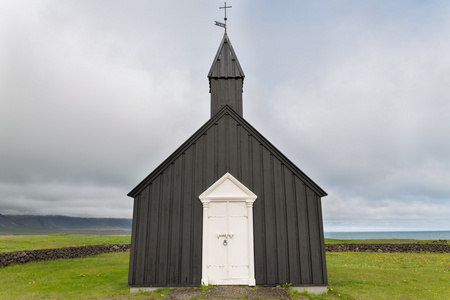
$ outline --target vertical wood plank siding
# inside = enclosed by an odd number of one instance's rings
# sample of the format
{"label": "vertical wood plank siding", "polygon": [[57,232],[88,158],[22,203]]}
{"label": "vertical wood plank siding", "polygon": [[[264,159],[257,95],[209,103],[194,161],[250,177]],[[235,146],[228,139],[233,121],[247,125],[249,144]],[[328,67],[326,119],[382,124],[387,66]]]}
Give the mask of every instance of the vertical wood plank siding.
{"label": "vertical wood plank siding", "polygon": [[135,197],[133,216],[132,246],[130,256],[129,286],[200,286],[202,265],[202,206],[198,196],[228,171],[258,196],[254,204],[254,228],[255,272],[257,285],[275,285],[287,282],[297,285],[326,285],[327,281],[323,239],[322,216],[320,196],[280,154],[274,152],[273,146],[264,139],[250,131],[233,115],[223,114],[186,146],[159,171]]}
{"label": "vertical wood plank siding", "polygon": [[[300,282],[300,264],[299,256],[302,253],[298,253],[299,251],[299,244],[297,222],[297,205],[296,201],[290,201],[286,200],[286,212],[287,232],[287,236],[289,268],[289,278],[294,282]],[[295,194],[294,177],[292,173],[287,168],[283,168],[284,174],[284,186],[286,194],[286,199],[295,199]]]}
{"label": "vertical wood plank siding", "polygon": [[299,233],[298,237],[299,241],[300,270],[300,278],[302,283],[307,284],[311,284],[311,269],[307,267],[311,261],[310,246],[310,241],[309,224],[307,212],[306,191],[306,186],[299,178],[295,178],[295,187],[297,203],[297,213],[298,217],[297,222],[297,226]]}
{"label": "vertical wood plank siding", "polygon": [[159,232],[160,201],[156,200],[160,197],[160,178],[158,177],[150,186],[151,201],[150,199],[149,211],[147,213],[147,225],[149,229],[149,234],[147,238],[146,245],[146,253],[148,253],[147,261],[146,266],[146,275],[145,282],[156,282],[157,278],[158,248],[154,242],[158,240]]}
{"label": "vertical wood plank siding", "polygon": [[242,96],[243,78],[237,78],[219,79],[215,78],[210,80],[211,98],[211,116],[213,116],[219,111],[226,105],[232,107],[236,112],[242,116],[243,112],[243,94]]}
{"label": "vertical wood plank siding", "polygon": [[[136,282],[135,277],[135,269],[136,251],[136,247],[132,247],[132,249],[130,249],[129,272],[128,279],[128,285],[132,285]],[[139,196],[134,199],[133,210],[133,214],[132,233],[131,244],[136,246],[137,232],[138,222],[134,221],[139,219],[137,215],[139,202],[138,200]]]}

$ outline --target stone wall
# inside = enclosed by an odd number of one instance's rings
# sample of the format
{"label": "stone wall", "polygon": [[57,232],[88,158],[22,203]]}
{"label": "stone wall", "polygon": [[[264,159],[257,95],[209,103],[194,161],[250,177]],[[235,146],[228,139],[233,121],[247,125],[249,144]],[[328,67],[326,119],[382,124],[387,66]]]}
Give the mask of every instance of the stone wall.
{"label": "stone wall", "polygon": [[[16,264],[22,264],[30,262],[63,259],[68,259],[98,254],[114,252],[127,252],[130,248],[130,244],[104,244],[102,245],[95,245],[79,246],[45,249],[20,251],[0,253],[0,267]],[[428,252],[435,253],[450,253],[450,245],[446,244],[430,244],[407,243],[403,244],[325,244],[326,252],[368,252],[391,253],[397,252],[412,253]]]}
{"label": "stone wall", "polygon": [[130,244],[104,244],[102,245],[94,245],[78,246],[58,248],[44,249],[19,251],[0,253],[0,267],[16,264],[22,264],[30,262],[63,259],[68,259],[98,254],[114,252],[125,252],[130,250]]}
{"label": "stone wall", "polygon": [[327,252],[368,252],[391,253],[397,252],[410,253],[418,253],[422,252],[439,253],[450,253],[450,245],[446,244],[430,244],[408,243],[400,244],[326,244],[325,246]]}

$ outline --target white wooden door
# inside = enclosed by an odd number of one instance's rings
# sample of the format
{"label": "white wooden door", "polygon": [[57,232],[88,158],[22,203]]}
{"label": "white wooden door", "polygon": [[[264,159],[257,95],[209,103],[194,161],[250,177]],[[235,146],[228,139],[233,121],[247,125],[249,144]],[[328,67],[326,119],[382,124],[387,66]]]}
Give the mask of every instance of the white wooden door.
{"label": "white wooden door", "polygon": [[254,286],[256,284],[254,272],[253,219],[253,204],[257,196],[230,174],[227,173],[217,181],[199,196],[203,206],[202,276],[202,284],[208,284],[227,285],[238,284]]}
{"label": "white wooden door", "polygon": [[248,236],[248,224],[247,205],[245,201],[225,201],[211,203],[209,208],[208,225],[208,238],[210,242],[208,246],[208,281],[212,284],[249,284],[249,273]]}

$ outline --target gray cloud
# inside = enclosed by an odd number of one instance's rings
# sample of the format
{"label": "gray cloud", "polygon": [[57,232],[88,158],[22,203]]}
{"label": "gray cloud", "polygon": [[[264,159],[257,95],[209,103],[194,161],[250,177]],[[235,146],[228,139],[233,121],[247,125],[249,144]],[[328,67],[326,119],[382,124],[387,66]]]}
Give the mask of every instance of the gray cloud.
{"label": "gray cloud", "polygon": [[[438,2],[391,3],[340,1],[266,3],[258,6],[249,1],[240,1],[228,12],[230,37],[246,76],[244,87],[244,117],[306,173],[330,194],[323,201],[325,230],[449,229],[450,205],[450,133],[447,127],[450,110],[448,83],[450,79],[449,5]],[[223,2],[205,0],[196,2],[140,1],[78,1],[54,2],[28,1],[0,3],[0,207],[0,213],[60,214],[82,216],[131,217],[132,200],[125,195],[209,118],[209,96],[206,75],[221,39],[221,29],[213,26],[213,20],[221,20],[224,12],[217,9]]]}

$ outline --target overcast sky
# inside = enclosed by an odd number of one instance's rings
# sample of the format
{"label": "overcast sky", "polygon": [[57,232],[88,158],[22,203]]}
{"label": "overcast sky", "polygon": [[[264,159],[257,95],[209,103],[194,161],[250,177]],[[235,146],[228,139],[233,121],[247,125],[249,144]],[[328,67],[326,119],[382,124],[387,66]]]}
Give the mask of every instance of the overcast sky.
{"label": "overcast sky", "polygon": [[[244,117],[302,170],[329,194],[322,201],[325,231],[398,230],[450,230],[450,1],[233,1],[226,3],[234,8],[227,10],[229,36],[246,76],[244,86]],[[176,1],[56,1],[0,1],[0,214],[55,214],[89,217],[132,217],[132,199],[125,195],[208,120],[210,111],[207,74],[223,36],[223,29],[214,25],[214,20],[223,21],[223,1],[211,0]]]}

